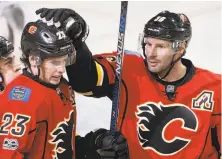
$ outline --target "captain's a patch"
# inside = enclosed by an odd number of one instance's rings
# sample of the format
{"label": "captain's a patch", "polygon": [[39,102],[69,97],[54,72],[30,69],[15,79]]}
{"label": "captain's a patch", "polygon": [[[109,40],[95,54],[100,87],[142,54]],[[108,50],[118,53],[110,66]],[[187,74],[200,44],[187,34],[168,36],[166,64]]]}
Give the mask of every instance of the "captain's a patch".
{"label": "captain's a patch", "polygon": [[212,91],[205,90],[203,91],[199,94],[198,93],[197,97],[192,99],[192,109],[207,111],[208,111],[212,112],[214,104],[213,98],[214,92]]}

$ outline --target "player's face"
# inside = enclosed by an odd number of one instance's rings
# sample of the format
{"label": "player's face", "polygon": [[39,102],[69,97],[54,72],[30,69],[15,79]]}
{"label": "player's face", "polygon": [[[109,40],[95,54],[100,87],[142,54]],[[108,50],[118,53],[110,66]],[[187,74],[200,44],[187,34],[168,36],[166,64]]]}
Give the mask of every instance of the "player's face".
{"label": "player's face", "polygon": [[40,77],[44,82],[49,83],[55,85],[59,84],[60,81],[62,76],[65,72],[66,60],[67,62],[68,55],[64,55],[66,56],[56,57],[52,57],[45,59],[44,60],[40,68],[41,70]]}
{"label": "player's face", "polygon": [[7,85],[19,75],[21,74],[21,66],[20,64],[16,64],[15,61],[15,60],[14,56],[9,56],[11,57],[4,58],[0,58],[0,71],[2,74],[4,79],[4,83],[5,87]]}
{"label": "player's face", "polygon": [[148,68],[151,72],[156,73],[162,73],[160,72],[165,71],[169,68],[174,52],[174,51],[171,47],[171,42],[163,40],[152,38],[148,37],[150,38],[144,38],[145,46],[145,53],[147,57]]}

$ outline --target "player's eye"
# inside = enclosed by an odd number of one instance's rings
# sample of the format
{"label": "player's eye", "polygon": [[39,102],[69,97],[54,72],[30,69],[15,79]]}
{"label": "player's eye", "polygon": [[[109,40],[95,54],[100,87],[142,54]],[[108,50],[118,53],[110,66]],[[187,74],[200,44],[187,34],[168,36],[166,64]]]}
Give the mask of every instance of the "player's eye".
{"label": "player's eye", "polygon": [[51,64],[56,65],[60,65],[61,63],[61,61],[51,61]]}
{"label": "player's eye", "polygon": [[152,45],[149,41],[148,43],[147,41],[146,46],[152,46]]}
{"label": "player's eye", "polygon": [[11,65],[12,63],[12,58],[9,58],[5,60],[4,65],[7,66]]}
{"label": "player's eye", "polygon": [[157,47],[158,48],[166,48],[166,46],[162,44],[158,44]]}

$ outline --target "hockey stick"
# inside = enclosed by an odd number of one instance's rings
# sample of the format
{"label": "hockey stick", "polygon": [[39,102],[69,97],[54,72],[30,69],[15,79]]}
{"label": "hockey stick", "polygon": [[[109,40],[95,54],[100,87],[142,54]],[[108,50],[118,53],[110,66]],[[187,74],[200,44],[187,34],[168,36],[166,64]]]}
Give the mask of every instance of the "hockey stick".
{"label": "hockey stick", "polygon": [[113,96],[112,108],[111,117],[110,131],[115,131],[117,128],[118,113],[119,113],[120,93],[121,79],[123,63],[124,51],[124,40],[125,36],[126,20],[127,15],[128,1],[121,1],[121,5],[120,22],[119,29],[118,42],[117,49],[116,66],[116,70],[115,74],[116,74],[114,87]]}

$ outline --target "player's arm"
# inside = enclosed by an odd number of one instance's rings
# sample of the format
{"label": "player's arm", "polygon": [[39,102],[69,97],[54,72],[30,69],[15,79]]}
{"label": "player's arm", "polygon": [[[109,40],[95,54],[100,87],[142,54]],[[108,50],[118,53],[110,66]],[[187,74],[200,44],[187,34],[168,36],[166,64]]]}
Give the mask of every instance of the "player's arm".
{"label": "player's arm", "polygon": [[[95,55],[93,56],[85,43],[84,42],[78,50],[77,49],[77,59],[75,64],[66,67],[67,74],[69,78],[70,83],[75,91],[84,95],[88,96],[97,97],[97,98],[105,96],[112,98],[112,94],[113,86],[115,79],[115,73],[114,69],[115,61],[115,54],[112,53],[108,54]],[[106,59],[114,59],[114,61],[112,62]],[[79,56],[86,56],[84,57],[78,57]]]}
{"label": "player's arm", "polygon": [[211,134],[212,136],[212,144],[215,148],[220,156],[221,156],[221,113],[216,113],[216,112],[212,114],[212,119],[213,117],[212,122]]}
{"label": "player's arm", "polygon": [[[70,9],[57,9],[41,8],[35,12],[40,15],[41,18],[44,18],[51,21],[52,17],[54,22],[60,22],[62,27],[66,30],[66,34],[72,39],[77,52],[76,59],[76,63],[66,68],[70,83],[75,91],[83,94],[89,96],[98,97],[107,96],[111,98],[112,90],[115,76],[114,71],[114,64],[110,63],[104,55],[100,56],[95,56],[93,57],[91,52],[84,41],[87,37],[89,32],[88,27],[85,21],[79,14],[74,11]],[[75,24],[71,19],[70,21],[70,17],[75,20]],[[112,58],[115,55],[108,55]]]}
{"label": "player's arm", "polygon": [[220,90],[221,86],[219,83],[218,86],[219,84],[218,88],[219,88],[217,92],[216,91],[215,94],[216,96],[216,93],[218,93],[216,97],[217,97],[215,101],[214,102],[214,107],[212,115],[211,124],[211,129],[212,141],[212,145],[215,147],[221,157],[221,115],[222,117],[221,110],[221,94]]}

